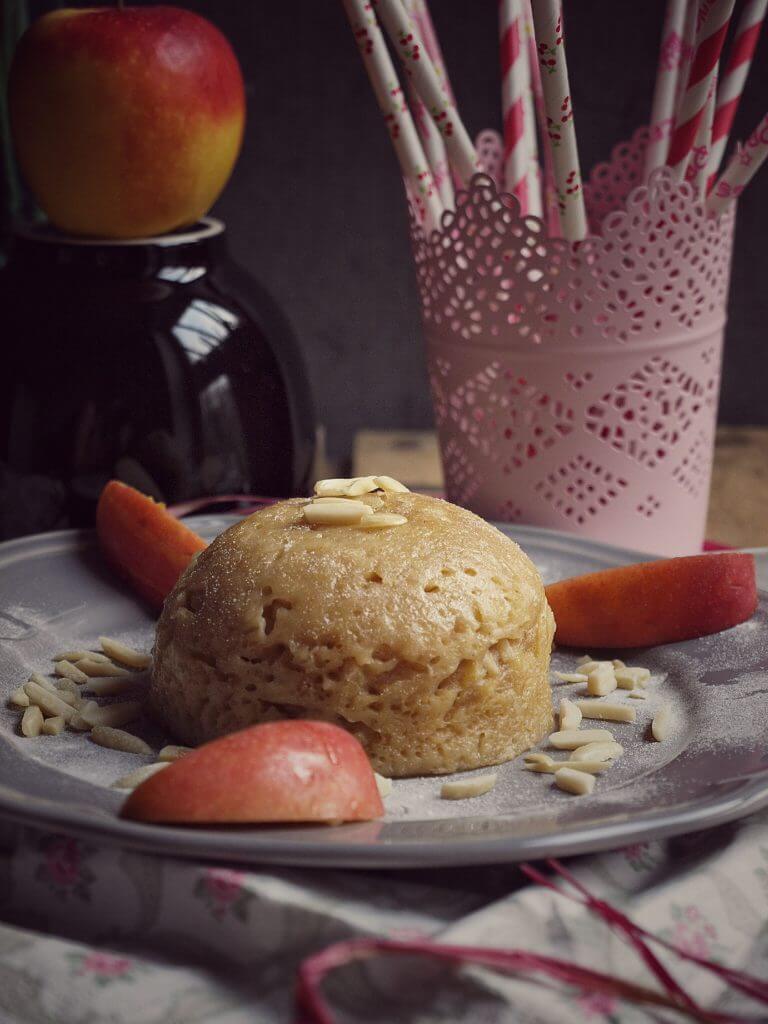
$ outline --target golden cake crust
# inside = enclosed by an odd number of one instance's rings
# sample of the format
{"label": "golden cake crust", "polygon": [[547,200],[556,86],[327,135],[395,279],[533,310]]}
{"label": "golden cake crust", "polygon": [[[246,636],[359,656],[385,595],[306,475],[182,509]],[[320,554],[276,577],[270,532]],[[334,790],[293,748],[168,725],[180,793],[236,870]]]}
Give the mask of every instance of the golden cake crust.
{"label": "golden cake crust", "polygon": [[406,516],[404,526],[368,531],[355,526],[309,526],[302,517],[306,499],[292,499],[262,510],[227,530],[196,558],[167,599],[157,629],[151,690],[154,708],[181,743],[196,744],[258,722],[287,717],[321,718],[347,727],[363,743],[376,770],[390,776],[452,772],[505,761],[538,741],[553,725],[548,671],[554,624],[537,570],[517,545],[475,515],[444,501],[407,492],[367,497],[382,510]]}

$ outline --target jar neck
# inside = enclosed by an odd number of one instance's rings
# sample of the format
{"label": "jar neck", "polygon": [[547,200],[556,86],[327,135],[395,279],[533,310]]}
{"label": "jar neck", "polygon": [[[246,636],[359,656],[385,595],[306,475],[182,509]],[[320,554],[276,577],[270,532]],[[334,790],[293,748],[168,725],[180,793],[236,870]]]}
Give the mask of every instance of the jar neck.
{"label": "jar neck", "polygon": [[158,278],[180,284],[189,283],[206,273],[211,266],[220,261],[226,250],[225,227],[220,220],[206,217],[190,228],[155,237],[126,240],[112,240],[81,238],[63,235],[50,226],[19,225],[14,232],[10,259],[18,264],[29,264],[38,270],[51,270],[62,276],[87,274],[91,277],[128,278]]}

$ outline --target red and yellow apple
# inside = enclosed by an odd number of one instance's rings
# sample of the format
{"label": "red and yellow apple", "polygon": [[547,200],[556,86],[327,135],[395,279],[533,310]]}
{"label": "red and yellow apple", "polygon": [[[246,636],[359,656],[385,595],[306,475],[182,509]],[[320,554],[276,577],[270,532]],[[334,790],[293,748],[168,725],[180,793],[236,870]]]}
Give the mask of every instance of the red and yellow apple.
{"label": "red and yellow apple", "polygon": [[61,9],[48,13],[32,24],[19,42],[11,68],[8,94],[14,146],[25,180],[53,224],[66,233],[111,238],[135,238],[155,235],[194,223],[208,211],[227,182],[240,148],[244,123],[244,87],[238,62],[226,38],[204,18],[178,7],[146,7]]}
{"label": "red and yellow apple", "polygon": [[727,552],[718,554],[674,558],[619,567],[568,579],[546,586],[546,596],[554,614],[556,626],[555,640],[560,645],[584,648],[629,648],[676,642],[712,634],[746,621],[754,614],[758,602],[754,558],[749,553]]}
{"label": "red and yellow apple", "polygon": [[373,771],[363,748],[355,737],[332,723],[306,720],[284,720],[256,725],[207,743],[144,781],[127,798],[120,815],[144,822],[189,824],[286,823],[326,823],[346,821],[367,821],[383,816],[384,810]]}

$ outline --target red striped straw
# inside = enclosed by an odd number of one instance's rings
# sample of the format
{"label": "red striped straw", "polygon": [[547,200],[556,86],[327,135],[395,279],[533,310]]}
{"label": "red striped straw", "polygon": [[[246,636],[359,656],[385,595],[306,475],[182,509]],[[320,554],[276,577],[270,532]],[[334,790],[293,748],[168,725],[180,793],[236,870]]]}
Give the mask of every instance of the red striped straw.
{"label": "red striped straw", "polygon": [[707,98],[722,50],[735,0],[700,0],[697,13],[696,47],[688,78],[685,92],[682,98],[666,162],[675,172],[679,180],[683,179],[705,109]]}
{"label": "red striped straw", "polygon": [[500,65],[502,85],[503,135],[504,139],[503,178],[505,190],[517,197],[523,217],[530,214],[541,216],[541,202],[537,192],[537,182],[532,180],[531,144],[535,137],[529,58],[521,0],[499,0]]}
{"label": "red striped straw", "polygon": [[768,0],[747,0],[742,12],[725,67],[719,82],[712,132],[712,146],[708,165],[709,179],[708,185],[711,189],[723,157],[734,118],[751,64],[768,4]]}
{"label": "red striped straw", "polygon": [[555,183],[558,197],[563,237],[571,241],[583,240],[587,234],[587,222],[564,42],[561,0],[534,0],[532,11],[544,102],[546,110],[548,134],[552,154]]}
{"label": "red striped straw", "polygon": [[683,35],[686,11],[686,0],[669,0],[662,35],[649,130],[649,141],[645,158],[645,175],[646,179],[654,169],[665,164],[675,118],[677,83],[686,66]]}

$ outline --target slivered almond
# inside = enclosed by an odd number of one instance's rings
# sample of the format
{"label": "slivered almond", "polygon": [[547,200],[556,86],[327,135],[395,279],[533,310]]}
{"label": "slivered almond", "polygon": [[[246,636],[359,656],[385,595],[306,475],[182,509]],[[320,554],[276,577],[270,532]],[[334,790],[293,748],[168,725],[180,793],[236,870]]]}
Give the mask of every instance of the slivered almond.
{"label": "slivered almond", "polygon": [[103,747],[120,751],[144,755],[152,755],[152,749],[145,741],[134,735],[121,729],[102,725],[95,725],[91,731],[91,738],[94,742]]}
{"label": "slivered almond", "polygon": [[78,731],[90,731],[93,725],[83,717],[83,711],[95,711],[99,709],[99,705],[95,701],[89,700],[81,700],[77,707],[77,711],[67,723],[69,727]]}
{"label": "slivered almond", "polygon": [[78,708],[81,699],[78,695],[71,692],[62,690],[64,691],[59,691],[57,695],[60,699],[74,708]]}
{"label": "slivered almond", "polygon": [[603,702],[594,700],[576,700],[575,704],[584,718],[628,723],[636,720],[636,708],[620,703]]}
{"label": "slivered almond", "polygon": [[192,752],[194,748],[185,746],[175,745],[165,745],[159,752],[158,757],[158,761],[173,761],[178,760]]}
{"label": "slivered almond", "polygon": [[578,666],[578,671],[587,674],[592,671],[601,667],[613,669],[613,665],[612,661],[602,660],[604,661],[594,660],[580,663]]}
{"label": "slivered almond", "polygon": [[359,528],[370,530],[375,529],[382,529],[407,524],[407,518],[396,513],[378,512],[367,517],[357,524]]}
{"label": "slivered almond", "polygon": [[537,764],[533,763],[525,765],[526,769],[538,773],[547,773],[552,774],[563,768],[568,768],[593,774],[601,773],[612,767],[613,762],[609,760],[581,761],[577,761],[570,759],[563,761],[553,761],[549,764]]}
{"label": "slivered almond", "polygon": [[620,659],[613,659],[612,662],[614,669],[622,669],[626,668],[625,663]]}
{"label": "slivered almond", "polygon": [[640,667],[625,667],[616,671],[615,674],[617,684],[620,688],[632,690],[636,687],[645,687],[650,679],[651,674],[648,669]]}
{"label": "slivered almond", "polygon": [[148,668],[151,663],[151,656],[110,637],[100,636],[99,641],[104,653],[114,660],[131,668],[142,670]]}
{"label": "slivered almond", "polygon": [[575,729],[573,730],[562,730],[551,734],[548,738],[550,744],[557,749],[568,750],[574,750],[589,743],[598,742],[613,742],[613,735],[606,729]]}
{"label": "slivered almond", "polygon": [[76,696],[80,694],[80,687],[70,679],[62,677],[57,680],[56,688],[59,693],[66,692]]}
{"label": "slivered almond", "polygon": [[663,741],[668,738],[672,730],[672,713],[669,705],[664,705],[657,712],[652,721],[651,726],[651,732],[654,739],[659,742]]}
{"label": "slivered almond", "polygon": [[15,707],[24,708],[30,706],[30,701],[28,696],[24,690],[23,686],[12,692],[9,698],[9,703]]}
{"label": "slivered almond", "polygon": [[393,784],[391,779],[374,772],[375,781],[381,797],[386,797],[392,792]]}
{"label": "slivered almond", "polygon": [[581,723],[582,717],[582,710],[580,706],[580,701],[575,703],[566,698],[562,698],[559,707],[559,725],[561,731],[578,729]]}
{"label": "slivered almond", "polygon": [[588,672],[587,691],[593,696],[604,696],[613,691],[617,688],[617,684],[614,669],[611,663],[603,663]]}
{"label": "slivered almond", "polygon": [[397,493],[409,493],[409,488],[397,480],[389,476],[384,475],[374,477],[374,481],[380,489],[386,492]]}
{"label": "slivered almond", "polygon": [[52,681],[40,673],[35,672],[30,675],[30,680],[50,692],[58,693],[58,688]]}
{"label": "slivered almond", "polygon": [[553,758],[549,755],[541,752],[531,752],[524,755],[524,761],[528,764],[554,764],[555,762]]}
{"label": "slivered almond", "polygon": [[60,652],[54,655],[52,659],[54,662],[63,661],[68,661],[72,663],[87,657],[91,656],[92,653],[84,649],[74,649]]}
{"label": "slivered almond", "polygon": [[59,676],[70,679],[71,681],[80,685],[87,681],[87,675],[81,669],[65,659],[55,663],[55,673]]}
{"label": "slivered almond", "polygon": [[43,722],[41,729],[42,733],[48,735],[60,735],[63,731],[66,724],[65,719],[60,716],[56,716],[45,719]]}
{"label": "slivered almond", "polygon": [[126,677],[138,674],[115,664],[110,661],[100,661],[88,658],[77,662],[77,668],[88,677],[95,677],[99,678],[108,677]]}
{"label": "slivered almond", "polygon": [[593,792],[595,784],[595,779],[594,775],[567,767],[562,767],[555,772],[554,777],[555,784],[562,790],[575,795],[588,795]]}
{"label": "slivered almond", "polygon": [[339,501],[326,503],[312,502],[303,507],[303,516],[305,521],[311,525],[325,525],[330,526],[357,525],[363,519],[373,518],[369,507],[360,502],[337,500]]}
{"label": "slivered almond", "polygon": [[87,707],[80,710],[80,715],[92,728],[98,725],[110,726],[115,728],[120,727],[140,717],[143,707],[142,703],[137,701],[130,701],[104,706]]}
{"label": "slivered almond", "polygon": [[585,683],[589,680],[587,675],[579,672],[573,673],[565,673],[554,670],[553,675],[560,681],[566,683]]}
{"label": "slivered almond", "polygon": [[442,799],[466,799],[484,795],[495,787],[498,776],[496,772],[488,775],[443,783],[439,794]]}
{"label": "slivered almond", "polygon": [[145,682],[145,677],[136,675],[132,677],[109,677],[91,678],[83,688],[85,691],[93,693],[99,696],[116,696],[135,689]]}
{"label": "slivered almond", "polygon": [[133,789],[162,769],[168,767],[170,762],[165,761],[143,766],[112,783],[112,788],[127,789]]}
{"label": "slivered almond", "polygon": [[31,704],[36,705],[45,713],[46,717],[62,717],[68,721],[75,713],[75,709],[63,700],[59,694],[50,692],[31,679],[22,687],[29,698]]}
{"label": "slivered almond", "polygon": [[22,735],[28,738],[32,738],[40,735],[43,723],[43,716],[40,708],[36,705],[32,705],[23,712],[20,726]]}
{"label": "slivered almond", "polygon": [[594,660],[590,654],[585,654],[580,656],[577,662],[577,665],[582,666],[587,663],[594,661]]}
{"label": "slivered almond", "polygon": [[358,477],[352,479],[347,490],[348,496],[353,497],[373,492],[377,490],[379,486],[376,481],[376,478],[372,476]]}
{"label": "slivered almond", "polygon": [[646,690],[642,689],[632,689],[628,694],[629,698],[645,700],[648,695]]}
{"label": "slivered almond", "polygon": [[621,745],[613,740],[604,740],[600,741],[592,741],[574,749],[571,755],[570,759],[576,761],[593,761],[614,760],[623,755],[624,749]]}

